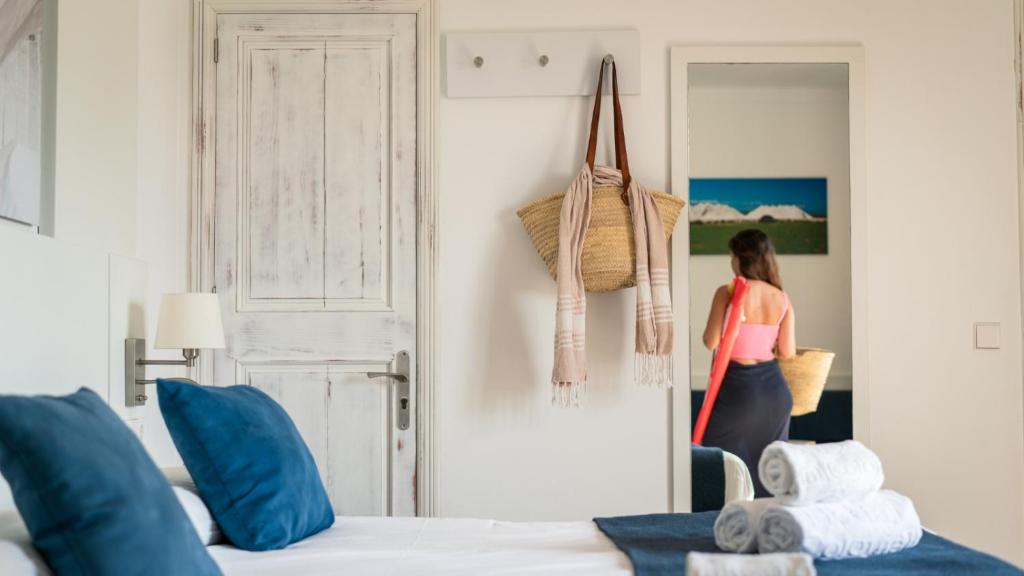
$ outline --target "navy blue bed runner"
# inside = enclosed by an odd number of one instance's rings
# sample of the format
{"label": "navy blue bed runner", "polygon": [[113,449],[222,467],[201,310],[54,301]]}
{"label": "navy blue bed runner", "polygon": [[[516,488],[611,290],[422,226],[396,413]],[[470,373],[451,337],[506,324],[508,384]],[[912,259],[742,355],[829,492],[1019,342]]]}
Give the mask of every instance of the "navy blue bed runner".
{"label": "navy blue bed runner", "polygon": [[[703,512],[690,514],[658,514],[594,519],[595,523],[631,560],[636,576],[678,576],[685,573],[685,557],[689,551],[720,552],[714,544],[713,527],[718,512]],[[1024,572],[1003,561],[926,532],[920,544],[914,548],[892,554],[863,559],[815,561],[819,576],[873,576],[890,575],[915,576],[954,575],[1024,576]]]}

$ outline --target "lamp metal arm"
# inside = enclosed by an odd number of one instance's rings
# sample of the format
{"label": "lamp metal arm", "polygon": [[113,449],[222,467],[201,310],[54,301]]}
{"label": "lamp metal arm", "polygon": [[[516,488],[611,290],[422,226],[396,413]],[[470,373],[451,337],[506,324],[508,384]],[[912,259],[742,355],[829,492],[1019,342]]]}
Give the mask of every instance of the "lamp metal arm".
{"label": "lamp metal arm", "polygon": [[154,384],[156,380],[146,379],[145,366],[180,366],[193,367],[199,355],[199,350],[194,348],[187,348],[182,350],[183,360],[165,360],[155,359],[151,360],[145,358],[145,339],[129,338],[125,341],[125,402],[127,407],[143,406],[146,402],[145,384]]}

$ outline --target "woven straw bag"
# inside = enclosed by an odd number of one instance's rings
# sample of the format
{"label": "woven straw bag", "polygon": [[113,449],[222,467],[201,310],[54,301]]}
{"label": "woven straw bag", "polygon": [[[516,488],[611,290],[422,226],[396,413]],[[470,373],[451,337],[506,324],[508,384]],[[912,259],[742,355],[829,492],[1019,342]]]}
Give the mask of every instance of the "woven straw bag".
{"label": "woven straw bag", "polygon": [[798,348],[796,356],[792,358],[779,360],[779,364],[784,377],[788,384],[793,398],[792,416],[799,416],[811,413],[816,411],[829,374],[835,353],[829,350],[814,348]]}
{"label": "woven straw bag", "polygon": [[[635,254],[632,221],[626,195],[630,179],[615,66],[612,62],[613,101],[616,165],[622,171],[623,186],[608,186],[594,187],[590,223],[585,236],[582,257],[582,272],[585,289],[591,292],[605,292],[635,286]],[[565,192],[534,201],[520,208],[517,213],[534,245],[546,265],[551,276],[557,280],[557,261],[560,212]],[[663,192],[651,191],[658,209],[668,241],[684,203],[680,198]],[[602,61],[591,124],[586,161],[593,171],[596,150],[603,81],[606,63]]]}

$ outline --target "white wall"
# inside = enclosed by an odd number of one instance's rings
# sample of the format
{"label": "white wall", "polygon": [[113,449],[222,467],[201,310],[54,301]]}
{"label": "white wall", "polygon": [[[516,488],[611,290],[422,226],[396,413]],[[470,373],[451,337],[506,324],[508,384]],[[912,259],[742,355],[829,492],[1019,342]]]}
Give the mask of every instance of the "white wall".
{"label": "white wall", "polygon": [[[516,208],[538,197],[564,191],[582,165],[591,101],[583,98],[448,99],[441,97],[439,129],[441,369],[439,397],[440,423],[441,514],[527,520],[581,519],[595,516],[666,511],[669,506],[668,392],[633,385],[633,329],[635,301],[632,291],[588,296],[588,386],[584,409],[556,409],[550,405],[555,286],[515,215]],[[440,3],[441,31],[594,25],[595,18],[587,2],[445,2]],[[636,98],[626,98],[630,167],[649,187],[665,190],[667,125],[648,132]],[[644,91],[663,91],[667,79],[648,70],[644,75]],[[598,21],[618,23],[627,3],[604,4],[611,11]],[[653,44],[645,40],[645,66],[649,66]],[[610,102],[602,125],[611,127]],[[665,118],[664,102],[661,98],[660,120]],[[644,100],[657,109],[657,98]]]}
{"label": "white wall", "polygon": [[136,18],[136,0],[95,0],[88,2],[58,1],[58,12],[55,197],[55,238],[69,243],[93,247],[102,251],[129,254],[134,253],[137,161],[136,134],[137,129]]}
{"label": "white wall", "polygon": [[[134,216],[138,229],[134,255],[150,264],[145,316],[148,320],[144,332],[147,342],[147,358],[181,359],[181,351],[153,349],[161,294],[188,291],[188,187],[191,132],[191,3],[179,0],[138,0],[138,46],[137,79],[138,103],[137,150],[138,157],[136,206]],[[180,460],[160,415],[155,394],[151,394],[146,410],[145,444],[156,460],[163,465],[177,464]],[[186,375],[183,367],[147,367],[148,377]]]}
{"label": "white wall", "polygon": [[[143,426],[140,411],[124,407],[124,338],[139,336],[146,277],[145,264],[135,259],[105,253],[90,248],[78,247],[19,228],[0,226],[0,260],[3,264],[3,281],[0,285],[0,346],[4,358],[0,365],[0,394],[70,394],[82,387],[93,389],[136,431]],[[0,477],[0,511],[12,507],[11,494],[5,482]]]}
{"label": "white wall", "polygon": [[[180,352],[153,349],[160,294],[185,291],[187,279],[187,188],[190,127],[190,3],[174,0],[99,0],[90,2],[58,2],[55,234],[58,245],[136,257],[148,265],[148,277],[133,281],[146,291],[144,308],[131,318],[132,334],[147,338],[148,357],[179,359]],[[160,415],[154,393],[146,406],[127,413],[158,463],[170,465],[180,462]],[[181,375],[183,369],[176,367],[149,367],[148,376]],[[122,370],[112,358],[110,374],[123,380]],[[111,354],[124,355],[114,339]],[[115,276],[113,281],[132,282]]]}
{"label": "white wall", "polygon": [[[190,6],[187,2],[102,0],[95,2],[59,2],[56,131],[56,208],[54,240],[16,226],[2,226],[17,235],[4,237],[4,248],[36,262],[36,266],[23,269],[18,283],[0,282],[0,302],[14,303],[25,318],[39,318],[36,330],[23,337],[7,312],[0,338],[16,338],[19,348],[5,347],[19,362],[5,361],[3,393],[53,392],[73,384],[61,370],[73,370],[83,385],[110,391],[110,404],[138,431],[159,464],[179,462],[153,398],[145,408],[125,409],[123,399],[123,337],[144,335],[150,343],[149,356],[176,358],[181,353],[151,350],[160,293],[185,291],[187,247],[187,179],[188,175]],[[58,330],[42,320],[58,313],[85,336],[77,346],[63,345],[57,349],[39,344]],[[75,315],[49,302],[62,296],[82,313]],[[149,368],[150,375],[179,375],[180,367]],[[24,286],[36,286],[38,297],[26,300]],[[39,354],[51,354],[50,360],[39,365]],[[4,268],[14,274],[14,261]],[[71,278],[92,284],[78,286]]]}
{"label": "white wall", "polygon": [[[885,462],[889,486],[912,495],[930,528],[1024,565],[1024,478],[1017,206],[1011,1],[936,1],[925,12],[915,2],[816,0],[757,1],[665,0],[519,0],[441,0],[441,30],[635,26],[643,36],[643,94],[623,98],[632,171],[650,187],[664,189],[669,179],[668,46],[679,43],[806,44],[862,42],[866,54],[867,180],[869,215],[869,368],[872,444]],[[585,518],[598,514],[668,509],[668,407],[665,393],[631,385],[633,294],[621,293],[589,298],[591,399],[584,410],[558,410],[548,406],[554,288],[514,215],[517,205],[563,188],[580,165],[588,102],[581,98],[441,100],[439,134],[441,228],[441,502],[443,514],[521,518]],[[974,351],[972,325],[981,319],[1002,322],[1003,349]]]}
{"label": "white wall", "polygon": [[[713,72],[698,76],[691,69],[689,98],[691,177],[708,178],[737,177],[826,177],[828,190],[828,255],[778,255],[784,286],[797,312],[797,345],[826,348],[837,352],[827,386],[831,389],[849,389],[852,370],[851,339],[850,178],[848,90],[845,84],[836,84],[833,72],[792,78],[784,75],[739,83],[735,80],[711,78]],[[705,389],[712,357],[701,341],[714,290],[732,278],[729,256],[697,256],[690,257],[691,383],[694,389]]]}

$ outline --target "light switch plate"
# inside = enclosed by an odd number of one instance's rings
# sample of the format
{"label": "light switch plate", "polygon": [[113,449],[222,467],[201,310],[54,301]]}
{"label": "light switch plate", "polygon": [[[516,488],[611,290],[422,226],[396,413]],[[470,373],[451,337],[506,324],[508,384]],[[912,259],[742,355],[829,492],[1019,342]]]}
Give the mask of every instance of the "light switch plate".
{"label": "light switch plate", "polygon": [[998,349],[1001,347],[1000,340],[1000,324],[995,322],[980,322],[975,324],[975,345],[976,349]]}

